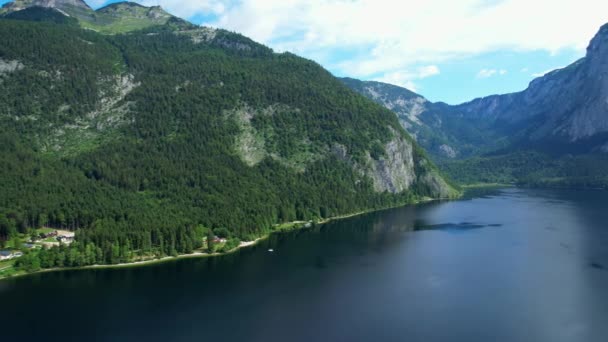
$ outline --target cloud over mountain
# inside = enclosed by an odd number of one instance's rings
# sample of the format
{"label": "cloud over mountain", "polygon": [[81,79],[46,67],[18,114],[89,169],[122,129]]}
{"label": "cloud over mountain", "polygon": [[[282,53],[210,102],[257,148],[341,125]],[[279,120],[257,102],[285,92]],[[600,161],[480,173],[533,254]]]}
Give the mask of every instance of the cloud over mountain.
{"label": "cloud over mountain", "polygon": [[[608,20],[608,2],[601,0],[568,1],[564,0],[467,0],[456,1],[434,0],[425,1],[409,0],[187,0],[143,0],[146,5],[159,4],[175,14],[188,17],[203,15],[209,19],[206,24],[223,27],[243,33],[278,50],[288,50],[315,59],[335,71],[357,77],[380,79],[399,79],[401,85],[414,80],[420,67],[501,49],[558,51],[562,49],[583,49],[598,27]],[[343,53],[349,58],[340,58]]]}

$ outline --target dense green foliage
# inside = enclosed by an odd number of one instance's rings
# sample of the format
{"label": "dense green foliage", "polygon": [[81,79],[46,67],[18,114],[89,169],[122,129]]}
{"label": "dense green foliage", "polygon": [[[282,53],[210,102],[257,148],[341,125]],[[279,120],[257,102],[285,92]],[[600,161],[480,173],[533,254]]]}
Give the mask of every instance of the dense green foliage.
{"label": "dense green foliage", "polygon": [[62,24],[67,24],[78,25],[78,21],[74,18],[66,16],[61,13],[57,11],[50,11],[47,9],[39,7],[34,7],[24,10],[13,12],[7,13],[4,17],[8,19],[34,21],[51,22]]}
{"label": "dense green foliage", "polygon": [[476,157],[467,160],[446,162],[439,165],[451,178],[458,182],[466,184],[483,183],[511,183],[528,186],[588,188],[608,188],[608,156],[600,155],[565,156],[557,158],[550,155],[530,151],[528,152],[520,152],[494,156]]}
{"label": "dense green foliage", "polygon": [[10,19],[53,22],[58,23],[70,23],[90,30],[107,34],[119,34],[165,24],[178,25],[182,27],[195,27],[194,25],[171,15],[158,6],[146,7],[134,2],[122,2],[112,3],[96,10],[89,7],[84,1],[74,4],[69,1],[56,0],[48,3],[52,8],[35,6],[37,1],[25,0],[14,0],[0,8],[0,14]]}
{"label": "dense green foliage", "polygon": [[[0,60],[18,62],[21,67],[0,75],[0,241],[35,227],[46,226],[77,230],[76,242],[71,246],[29,253],[20,263],[26,269],[124,262],[134,255],[170,255],[189,253],[201,246],[208,227],[218,234],[230,233],[224,249],[232,249],[241,240],[249,240],[272,231],[275,223],[316,219],[407,202],[431,193],[425,186],[417,184],[414,190],[396,195],[374,192],[371,181],[328,151],[337,143],[346,147],[353,160],[360,160],[369,150],[376,159],[384,153],[382,147],[394,133],[407,136],[392,113],[349,90],[317,64],[290,54],[278,54],[244,37],[225,31],[215,31],[213,38],[197,43],[190,32],[176,32],[173,26],[157,27],[124,35],[105,36],[66,24],[0,20]],[[249,109],[257,112],[250,124],[264,141],[267,157],[254,165],[247,165],[234,147],[243,129],[232,113]],[[430,163],[418,172],[436,172]],[[416,148],[417,158],[424,158],[423,152]]]}

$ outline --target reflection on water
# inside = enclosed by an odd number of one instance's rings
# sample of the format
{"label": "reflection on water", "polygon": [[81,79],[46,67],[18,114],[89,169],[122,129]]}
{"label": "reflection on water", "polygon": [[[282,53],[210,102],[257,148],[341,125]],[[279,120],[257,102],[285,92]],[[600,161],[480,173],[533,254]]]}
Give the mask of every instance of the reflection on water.
{"label": "reflection on water", "polygon": [[508,189],[481,193],[461,201],[431,203],[379,212],[334,222],[306,230],[274,235],[259,245],[220,258],[190,259],[139,268],[58,272],[0,282],[0,303],[11,310],[0,310],[0,322],[10,327],[2,337],[34,340],[64,337],[73,340],[128,341],[145,339],[155,341],[313,341],[604,341],[608,333],[608,228],[607,193],[596,191],[560,191]]}
{"label": "reflection on water", "polygon": [[416,231],[427,230],[435,230],[456,231],[476,229],[486,228],[493,227],[501,227],[503,224],[479,224],[468,222],[462,222],[460,223],[450,223],[432,224],[428,224],[420,223],[414,227]]}

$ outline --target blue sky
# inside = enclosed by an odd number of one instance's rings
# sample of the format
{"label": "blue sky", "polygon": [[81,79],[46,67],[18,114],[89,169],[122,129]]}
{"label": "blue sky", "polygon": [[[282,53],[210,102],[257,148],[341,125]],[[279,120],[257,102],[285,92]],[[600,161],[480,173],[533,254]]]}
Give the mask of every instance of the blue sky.
{"label": "blue sky", "polygon": [[454,104],[465,102],[477,97],[481,97],[493,94],[500,94],[518,91],[525,89],[531,80],[550,70],[563,67],[575,61],[584,56],[584,51],[573,49],[565,49],[553,54],[543,50],[529,51],[517,51],[501,50],[464,58],[439,63],[440,74],[415,81],[416,91],[433,101],[442,101]]}
{"label": "blue sky", "polygon": [[[452,104],[460,103],[477,97],[523,90],[532,79],[548,71],[565,66],[584,56],[587,44],[602,24],[608,22],[608,1],[603,0],[319,0],[137,0],[144,5],[160,5],[171,13],[199,24],[224,28],[242,33],[279,51],[290,51],[318,62],[338,76],[348,76],[361,79],[383,81],[407,87],[434,101],[442,101]],[[86,0],[94,8],[117,1]]]}

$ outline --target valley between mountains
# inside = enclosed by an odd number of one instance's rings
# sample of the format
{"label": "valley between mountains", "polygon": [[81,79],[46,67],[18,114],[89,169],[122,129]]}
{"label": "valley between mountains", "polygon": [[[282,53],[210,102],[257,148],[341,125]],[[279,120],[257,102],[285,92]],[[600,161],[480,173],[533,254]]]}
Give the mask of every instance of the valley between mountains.
{"label": "valley between mountains", "polygon": [[402,125],[430,155],[445,173],[458,183],[514,183],[533,186],[606,188],[608,180],[608,25],[604,25],[590,42],[585,57],[564,68],[556,70],[533,80],[525,91],[510,94],[489,96],[453,106],[442,103],[432,103],[422,96],[400,87],[378,82],[368,82],[347,78],[341,79],[347,86],[396,113]]}

